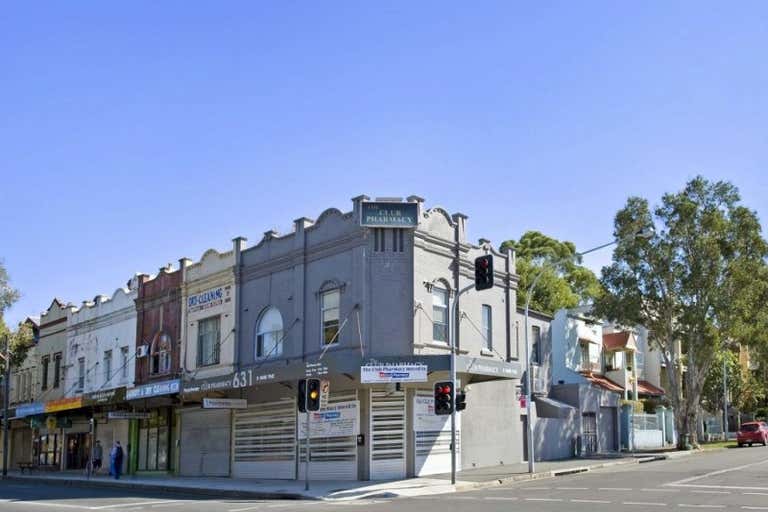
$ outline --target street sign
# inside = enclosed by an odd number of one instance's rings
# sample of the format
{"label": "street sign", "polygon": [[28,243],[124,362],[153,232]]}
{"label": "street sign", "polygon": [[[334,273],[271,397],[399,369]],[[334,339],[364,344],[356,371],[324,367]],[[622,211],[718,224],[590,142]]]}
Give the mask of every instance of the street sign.
{"label": "street sign", "polygon": [[328,405],[330,389],[330,382],[327,380],[321,380],[320,391],[320,409],[323,410],[327,409]]}

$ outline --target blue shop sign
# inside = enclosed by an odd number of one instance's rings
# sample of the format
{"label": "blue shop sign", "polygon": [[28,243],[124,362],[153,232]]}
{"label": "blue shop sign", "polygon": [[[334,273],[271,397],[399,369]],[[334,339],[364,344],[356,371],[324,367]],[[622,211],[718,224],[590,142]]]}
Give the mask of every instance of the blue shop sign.
{"label": "blue shop sign", "polygon": [[44,413],[44,403],[40,402],[41,403],[33,403],[20,405],[16,407],[16,411],[15,413],[17,418],[36,415]]}
{"label": "blue shop sign", "polygon": [[157,396],[179,393],[180,389],[180,378],[171,380],[148,384],[126,390],[126,399],[130,400],[146,398]]}
{"label": "blue shop sign", "polygon": [[360,222],[362,226],[371,227],[410,228],[416,228],[418,223],[418,203],[394,202],[372,201],[366,201],[361,203],[361,217]]}

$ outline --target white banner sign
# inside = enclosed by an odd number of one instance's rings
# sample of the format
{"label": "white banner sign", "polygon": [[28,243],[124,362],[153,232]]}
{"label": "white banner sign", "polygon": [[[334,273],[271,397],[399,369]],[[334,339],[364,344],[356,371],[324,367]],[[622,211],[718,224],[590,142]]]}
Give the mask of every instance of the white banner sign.
{"label": "white banner sign", "polygon": [[[416,396],[413,403],[414,407],[414,412],[413,431],[420,432],[450,431],[451,427],[450,415],[436,415],[434,409],[434,397]],[[460,414],[457,414],[457,419],[459,418]]]}
{"label": "white banner sign", "polygon": [[421,364],[389,364],[387,365],[377,365],[361,366],[361,383],[385,383],[408,382],[427,382],[427,365]]}
{"label": "white banner sign", "polygon": [[247,408],[247,400],[245,399],[212,398],[203,398],[202,407],[208,409],[243,409]]}
{"label": "white banner sign", "polygon": [[148,412],[117,411],[110,411],[106,414],[108,419],[121,419],[125,420],[130,419],[150,419],[150,413]]}
{"label": "white banner sign", "polygon": [[[312,415],[310,420],[311,438],[342,437],[357,436],[359,433],[359,425],[360,421],[359,412],[359,401],[354,401],[342,402],[329,405],[326,409],[308,413]],[[299,439],[306,439],[306,413],[299,413]]]}

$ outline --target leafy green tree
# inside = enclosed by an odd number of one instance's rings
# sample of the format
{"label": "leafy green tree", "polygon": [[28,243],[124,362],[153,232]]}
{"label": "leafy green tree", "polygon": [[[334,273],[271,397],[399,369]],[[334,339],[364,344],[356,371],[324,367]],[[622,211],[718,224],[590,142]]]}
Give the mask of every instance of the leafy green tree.
{"label": "leafy green tree", "polygon": [[541,274],[531,301],[531,308],[551,315],[560,308],[570,308],[592,302],[601,292],[600,282],[591,270],[581,265],[574,244],[568,241],[560,241],[536,231],[528,231],[517,241],[511,239],[500,244],[502,253],[509,248],[515,250],[517,272],[520,277],[518,289],[518,305],[523,306],[526,302],[528,289],[537,275]]}
{"label": "leafy green tree", "polygon": [[727,386],[730,397],[729,407],[735,407],[738,411],[746,413],[754,413],[765,398],[765,386],[754,374],[749,368],[744,368],[740,362],[738,354],[731,350],[722,350],[715,355],[702,392],[702,403],[711,413],[723,411],[723,387],[724,366],[727,373]]}
{"label": "leafy green tree", "polygon": [[[767,284],[759,282],[767,276],[765,260],[768,248],[762,237],[760,224],[755,213],[741,205],[738,190],[728,182],[712,182],[697,176],[681,192],[664,194],[660,205],[652,209],[646,199],[632,196],[615,217],[615,234],[619,242],[614,250],[613,263],[602,270],[601,281],[606,291],[596,304],[595,314],[625,325],[643,325],[651,331],[651,342],[659,349],[667,368],[677,430],[682,448],[688,438],[695,446],[699,407],[706,378],[715,359],[727,340],[742,341],[755,330],[751,324],[764,307],[754,295]],[[656,228],[655,236],[647,239],[629,236],[651,225]]]}
{"label": "leafy green tree", "polygon": [[[5,351],[5,337],[8,336],[11,353],[11,367],[18,366],[23,362],[28,350],[32,343],[32,331],[30,326],[24,323],[20,324],[15,331],[11,331],[6,325],[4,319],[4,312],[14,304],[20,296],[20,292],[11,286],[10,282],[10,278],[1,260],[0,261],[0,351]],[[5,361],[0,357],[0,375],[2,375],[5,369]]]}

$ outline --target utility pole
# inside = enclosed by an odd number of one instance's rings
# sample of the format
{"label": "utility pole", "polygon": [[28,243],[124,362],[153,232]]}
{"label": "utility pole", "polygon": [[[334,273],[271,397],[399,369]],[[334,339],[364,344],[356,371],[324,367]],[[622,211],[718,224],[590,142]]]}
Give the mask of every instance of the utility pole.
{"label": "utility pole", "polygon": [[3,385],[4,389],[3,410],[3,466],[2,473],[3,479],[7,479],[8,465],[8,461],[9,441],[8,437],[9,431],[9,406],[10,374],[10,356],[9,337],[7,333],[5,336],[5,349],[3,358],[5,362],[4,381]]}
{"label": "utility pole", "polygon": [[726,441],[728,440],[728,394],[727,371],[727,356],[723,361],[723,440]]}

